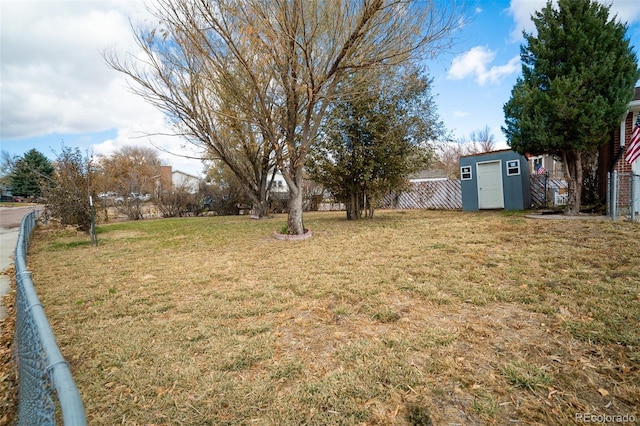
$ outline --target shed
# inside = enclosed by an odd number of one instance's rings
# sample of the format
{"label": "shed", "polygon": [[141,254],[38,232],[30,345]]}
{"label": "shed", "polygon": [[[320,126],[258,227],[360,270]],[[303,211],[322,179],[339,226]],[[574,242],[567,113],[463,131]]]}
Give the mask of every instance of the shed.
{"label": "shed", "polygon": [[501,150],[461,157],[459,161],[460,168],[462,199],[462,211],[477,211],[483,209],[523,210],[530,206],[529,170],[526,157],[511,150]]}

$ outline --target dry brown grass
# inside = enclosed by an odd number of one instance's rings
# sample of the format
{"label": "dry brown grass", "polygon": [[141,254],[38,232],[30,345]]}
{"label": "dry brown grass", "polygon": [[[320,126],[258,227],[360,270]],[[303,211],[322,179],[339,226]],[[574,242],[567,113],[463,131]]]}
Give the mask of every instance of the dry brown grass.
{"label": "dry brown grass", "polygon": [[640,274],[638,246],[640,226],[626,222],[535,221],[518,214],[415,211],[381,212],[373,221],[354,223],[343,220],[343,213],[307,214],[305,225],[315,233],[312,239],[300,242],[279,242],[270,235],[286,222],[283,216],[258,222],[238,217],[195,218],[111,224],[99,227],[100,247],[92,249],[85,236],[67,231],[39,229],[33,238],[28,260],[39,295],[82,394],[90,425],[209,424],[514,424],[572,424],[577,413],[640,415]]}
{"label": "dry brown grass", "polygon": [[[15,291],[12,291],[3,297],[1,303],[5,306],[7,315],[4,319],[0,320],[0,426],[11,425],[16,423],[17,406],[18,380],[17,372],[12,360],[12,348],[15,325]],[[0,273],[8,277],[15,282],[15,272],[13,266],[1,272]]]}

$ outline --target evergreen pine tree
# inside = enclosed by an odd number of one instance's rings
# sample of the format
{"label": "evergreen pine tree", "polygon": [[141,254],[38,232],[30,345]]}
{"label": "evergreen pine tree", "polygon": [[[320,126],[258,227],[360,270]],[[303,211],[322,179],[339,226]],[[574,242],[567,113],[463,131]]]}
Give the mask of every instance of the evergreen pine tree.
{"label": "evergreen pine tree", "polygon": [[556,9],[550,2],[532,17],[538,34],[525,34],[525,45],[521,46],[522,76],[516,82],[510,99],[504,106],[506,126],[502,128],[512,149],[523,154],[551,154],[562,158],[569,187],[567,214],[578,214],[580,207],[583,178],[582,157],[609,141],[612,130],[619,126],[620,120],[633,96],[635,84],[640,77],[636,56],[626,36],[626,24],[618,22],[615,17],[610,17],[609,8],[594,1],[574,0],[559,0]]}
{"label": "evergreen pine tree", "polygon": [[306,169],[312,179],[327,188],[337,200],[346,204],[347,219],[372,218],[376,205],[376,201],[389,192],[401,190],[407,182],[408,175],[424,168],[433,158],[433,151],[429,143],[445,133],[444,125],[439,119],[430,87],[431,81],[415,70],[405,74],[401,73],[380,76],[363,89],[363,95],[355,99],[338,100],[334,108],[329,112],[323,128],[323,136],[312,151]]}
{"label": "evergreen pine tree", "polygon": [[54,167],[47,157],[35,149],[31,149],[21,158],[17,160],[13,166],[10,176],[13,195],[28,197],[38,197],[42,196],[42,186],[47,185],[51,182],[54,171]]}

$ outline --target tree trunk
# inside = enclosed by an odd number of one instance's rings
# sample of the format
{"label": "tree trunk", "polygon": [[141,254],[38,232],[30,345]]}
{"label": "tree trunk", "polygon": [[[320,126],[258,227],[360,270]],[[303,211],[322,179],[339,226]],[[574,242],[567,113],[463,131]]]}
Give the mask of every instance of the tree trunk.
{"label": "tree trunk", "polygon": [[583,173],[583,185],[581,195],[581,208],[583,202],[592,206],[596,206],[600,204],[599,191],[598,192],[599,184],[598,166],[599,152],[598,148],[593,150],[585,151],[581,152]]}
{"label": "tree trunk", "polygon": [[568,186],[568,196],[567,205],[565,210],[565,214],[570,215],[577,215],[580,211],[581,197],[583,181],[583,172],[582,167],[581,152],[571,149],[570,150],[562,151],[562,156],[567,180]]}
{"label": "tree trunk", "polygon": [[267,216],[267,185],[266,181],[260,183],[261,187],[256,190],[256,188],[241,180],[241,184],[246,194],[251,202],[251,214],[252,218],[256,218],[260,219]]}
{"label": "tree trunk", "polygon": [[355,200],[355,196],[354,194],[350,194],[349,198],[347,199],[345,203],[346,213],[347,220],[353,220],[354,218],[354,212]]}
{"label": "tree trunk", "polygon": [[254,215],[259,219],[263,218],[267,216],[268,202],[268,193],[270,189],[271,184],[265,178],[260,184],[260,191],[258,200],[253,204]]}
{"label": "tree trunk", "polygon": [[301,187],[299,185],[298,190],[290,187],[289,192],[288,208],[289,206],[287,229],[289,234],[298,235],[303,235],[305,232],[303,221],[303,200]]}
{"label": "tree trunk", "polygon": [[363,195],[359,190],[354,190],[350,195],[345,207],[346,207],[347,220],[360,220],[363,216],[363,209],[365,208],[364,204]]}
{"label": "tree trunk", "polygon": [[253,218],[260,219],[261,219],[267,216],[267,203],[266,201],[262,201],[258,203],[253,202],[255,203],[252,204],[252,209],[251,213]]}
{"label": "tree trunk", "polygon": [[374,195],[369,195],[368,204],[369,205],[364,207],[368,207],[367,213],[366,217],[369,219],[373,219],[374,215],[374,209],[376,204],[376,200]]}
{"label": "tree trunk", "polygon": [[267,211],[267,201],[259,195],[252,191],[247,191],[246,194],[251,202],[251,214],[252,218],[256,218],[258,219],[266,217]]}

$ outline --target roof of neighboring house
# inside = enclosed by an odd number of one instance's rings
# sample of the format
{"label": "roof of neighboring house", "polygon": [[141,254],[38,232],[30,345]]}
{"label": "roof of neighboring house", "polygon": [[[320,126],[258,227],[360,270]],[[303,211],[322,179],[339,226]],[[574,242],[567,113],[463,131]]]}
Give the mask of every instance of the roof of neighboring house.
{"label": "roof of neighboring house", "polygon": [[443,169],[430,169],[426,170],[422,170],[408,177],[410,180],[427,179],[439,179],[448,177],[447,172]]}
{"label": "roof of neighboring house", "polygon": [[554,161],[558,161],[555,155],[553,154],[536,154],[524,153],[525,157],[529,160],[534,158],[545,157],[553,159]]}
{"label": "roof of neighboring house", "polygon": [[201,178],[178,170],[174,170],[173,172],[172,170],[172,175],[177,174],[179,174],[192,179],[200,180]]}
{"label": "roof of neighboring house", "polygon": [[632,99],[629,104],[629,109],[633,111],[637,111],[640,107],[640,87],[636,87],[635,90],[634,95]]}

